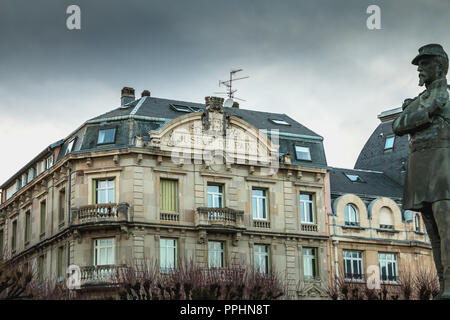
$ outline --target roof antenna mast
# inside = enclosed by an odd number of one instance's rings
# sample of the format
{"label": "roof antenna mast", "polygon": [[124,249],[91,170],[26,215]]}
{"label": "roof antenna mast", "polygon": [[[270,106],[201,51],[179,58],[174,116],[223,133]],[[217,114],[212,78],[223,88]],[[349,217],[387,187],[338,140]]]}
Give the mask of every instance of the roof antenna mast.
{"label": "roof antenna mast", "polygon": [[223,85],[227,88],[227,92],[215,92],[215,94],[225,94],[227,95],[229,99],[235,99],[243,101],[245,101],[245,100],[238,98],[234,97],[234,93],[238,90],[232,88],[233,81],[235,81],[245,79],[250,77],[246,76],[238,78],[233,78],[235,74],[241,71],[243,71],[243,69],[232,69],[230,72],[230,76],[229,80],[223,81],[219,80],[219,86]]}

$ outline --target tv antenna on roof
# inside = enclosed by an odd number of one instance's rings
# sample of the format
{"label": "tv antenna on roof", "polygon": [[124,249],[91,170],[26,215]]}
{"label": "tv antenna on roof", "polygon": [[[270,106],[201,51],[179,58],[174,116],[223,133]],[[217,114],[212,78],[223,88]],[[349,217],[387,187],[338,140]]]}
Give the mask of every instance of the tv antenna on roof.
{"label": "tv antenna on roof", "polygon": [[234,74],[238,73],[239,72],[244,70],[242,69],[232,69],[230,72],[230,79],[225,81],[223,81],[219,80],[219,86],[223,85],[227,88],[227,92],[215,92],[215,94],[225,94],[227,95],[229,99],[234,99],[244,101],[246,100],[234,97],[234,93],[238,90],[236,89],[232,90],[232,85],[233,81],[235,81],[245,79],[250,77],[246,76],[238,78],[233,78]]}

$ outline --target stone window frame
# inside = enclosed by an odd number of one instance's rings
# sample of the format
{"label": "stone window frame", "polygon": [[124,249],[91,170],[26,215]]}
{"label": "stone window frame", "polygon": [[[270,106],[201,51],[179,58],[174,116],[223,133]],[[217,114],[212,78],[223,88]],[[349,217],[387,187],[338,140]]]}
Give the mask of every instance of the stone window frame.
{"label": "stone window frame", "polygon": [[[208,248],[207,253],[208,260],[207,261],[208,268],[225,268],[227,265],[227,247],[226,242],[225,240],[217,239],[208,239],[207,244]],[[216,267],[218,266],[211,266],[210,263],[210,249],[209,244],[213,242],[217,243],[221,243],[222,245],[222,266]]]}
{"label": "stone window frame", "polygon": [[[222,188],[222,194],[221,192],[222,198],[222,208],[228,207],[227,206],[226,200],[227,202],[226,191],[227,189],[226,182],[212,181],[208,180],[207,182],[206,180],[206,190],[205,194],[206,198],[205,201],[206,207],[209,207],[208,194],[209,196],[208,187],[211,186],[221,186]],[[215,207],[213,208],[217,208],[219,207]]]}
{"label": "stone window frame", "polygon": [[[359,226],[360,224],[360,213],[356,204],[351,202],[349,202],[345,204],[344,209],[344,222],[345,226]],[[350,212],[347,213],[348,208],[352,208],[354,211],[355,221],[350,221],[353,219],[350,219]]]}
{"label": "stone window frame", "polygon": [[[157,247],[158,245],[158,256],[159,272],[165,274],[172,272],[178,269],[179,268],[180,258],[180,239],[176,237],[168,236],[159,236],[158,242]],[[164,271],[161,266],[162,261],[161,256],[161,240],[164,240],[174,240],[175,242],[175,248],[174,267],[170,270],[166,268]]]}
{"label": "stone window frame", "polygon": [[[159,188],[158,193],[159,197],[158,198],[158,209],[160,213],[163,212],[176,213],[180,214],[181,210],[180,209],[180,179],[177,177],[173,178],[164,176],[164,177],[160,175],[159,178]],[[162,180],[166,180],[175,181],[176,183],[176,194],[175,192],[176,198],[175,200],[176,204],[176,209],[174,212],[168,211],[162,211],[161,208],[161,182]]]}
{"label": "stone window frame", "polygon": [[115,203],[120,203],[120,170],[122,169],[117,169],[116,173],[111,171],[86,173],[87,177],[88,197],[88,205],[96,205],[96,194],[93,193],[97,191],[94,185],[95,180],[114,179],[116,184],[114,186],[115,190],[114,195]]}
{"label": "stone window frame", "polygon": [[[318,224],[317,209],[317,199],[316,192],[308,191],[301,191],[296,194],[298,194],[298,198],[299,214],[300,224],[309,224],[316,225]],[[302,221],[302,216],[301,212],[302,206],[302,202],[301,198],[300,198],[302,194],[311,196],[312,200],[306,202],[312,202],[313,220],[312,222],[306,221]]]}
{"label": "stone window frame", "polygon": [[[304,281],[317,281],[321,279],[320,265],[318,264],[320,263],[319,250],[320,248],[317,246],[311,245],[305,245],[307,246],[302,245],[300,248],[300,264],[301,274]],[[306,249],[313,249],[314,251],[314,255],[315,260],[314,262],[315,272],[316,274],[312,277],[314,278],[305,278],[305,270],[304,266],[305,262],[304,257],[304,250]]]}
{"label": "stone window frame", "polygon": [[252,244],[252,261],[253,269],[256,273],[255,257],[256,258],[255,246],[263,246],[267,248],[267,253],[266,251],[267,257],[267,272],[261,273],[262,274],[269,274],[271,273],[273,269],[272,262],[272,245],[269,243],[259,242],[257,242]]}
{"label": "stone window frame", "polygon": [[[117,242],[118,242],[115,236],[111,235],[110,237],[106,235],[101,237],[96,237],[92,239],[92,266],[97,266],[97,259],[96,252],[97,248],[96,243],[99,240],[107,240],[111,239],[113,240],[112,245],[113,258],[114,262],[113,265],[117,265],[117,247],[118,249]],[[99,247],[102,248],[107,248],[107,246],[102,246],[104,247]]]}
{"label": "stone window frame", "polygon": [[[399,279],[399,253],[397,252],[378,252],[378,264],[380,272],[380,279],[381,283],[388,284],[397,284]],[[381,254],[391,254],[396,258],[393,260],[389,260],[385,259],[387,263],[388,262],[395,262],[395,279],[393,280],[382,280],[382,276],[383,277],[381,264],[380,257]]]}
{"label": "stone window frame", "polygon": [[[345,281],[353,281],[360,282],[364,281],[365,277],[364,267],[365,263],[365,255],[363,250],[359,250],[351,248],[343,248],[342,251],[342,257],[343,265],[344,277]],[[351,278],[347,278],[346,275],[346,261],[345,252],[356,252],[361,254],[361,258],[356,258],[350,257],[351,261],[355,260],[360,261],[361,265],[360,264],[361,270],[361,278],[359,279]],[[353,265],[352,263],[352,267],[353,269]]]}
{"label": "stone window frame", "polygon": [[[251,209],[251,214],[252,220],[265,221],[270,221],[270,189],[267,187],[253,186],[252,184],[251,189],[251,199],[250,203]],[[266,216],[265,218],[254,217],[253,214],[253,196],[254,198],[253,191],[256,190],[260,190],[264,191],[265,206]],[[255,196],[258,198],[262,198],[262,196]]]}

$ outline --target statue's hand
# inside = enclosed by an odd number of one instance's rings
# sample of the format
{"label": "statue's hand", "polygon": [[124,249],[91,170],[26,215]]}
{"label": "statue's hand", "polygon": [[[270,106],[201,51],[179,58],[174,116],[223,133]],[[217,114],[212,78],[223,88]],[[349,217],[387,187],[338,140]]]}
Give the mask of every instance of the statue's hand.
{"label": "statue's hand", "polygon": [[430,108],[428,112],[429,112],[429,116],[431,117],[440,113],[447,102],[446,99],[442,98],[436,98]]}
{"label": "statue's hand", "polygon": [[415,99],[408,98],[406,99],[405,99],[402,105],[402,111]]}

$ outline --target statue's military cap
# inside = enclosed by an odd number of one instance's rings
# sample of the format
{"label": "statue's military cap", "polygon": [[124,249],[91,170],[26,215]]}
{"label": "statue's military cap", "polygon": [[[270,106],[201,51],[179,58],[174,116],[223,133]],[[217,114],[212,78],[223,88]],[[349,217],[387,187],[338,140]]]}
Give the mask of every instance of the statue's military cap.
{"label": "statue's military cap", "polygon": [[444,57],[448,62],[448,57],[442,46],[439,44],[430,44],[420,47],[419,49],[419,54],[412,60],[412,64],[414,65],[418,65],[419,60],[424,56],[439,56]]}

